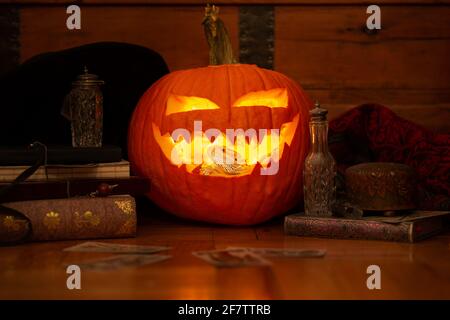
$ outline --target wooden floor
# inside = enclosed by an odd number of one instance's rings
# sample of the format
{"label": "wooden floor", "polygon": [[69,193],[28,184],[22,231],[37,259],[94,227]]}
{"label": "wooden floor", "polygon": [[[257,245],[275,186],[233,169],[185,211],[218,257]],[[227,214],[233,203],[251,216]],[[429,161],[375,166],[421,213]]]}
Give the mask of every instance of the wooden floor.
{"label": "wooden floor", "polygon": [[[281,219],[262,226],[247,228],[234,228],[197,224],[160,214],[150,216],[148,212],[141,219],[137,238],[130,239],[103,240],[108,242],[147,245],[171,245],[171,259],[157,264],[106,272],[82,271],[81,290],[67,290],[66,285],[67,273],[64,266],[110,255],[87,253],[63,252],[62,249],[84,241],[72,241],[33,243],[12,247],[0,248],[0,299],[116,299],[120,298],[127,299],[450,299],[450,234],[446,234],[415,244],[396,243],[372,241],[338,240],[284,236]],[[273,265],[269,267],[262,267],[231,269],[218,269],[192,256],[191,251],[228,247],[229,246],[274,247],[281,248],[319,248],[328,250],[324,259],[272,259]],[[366,268],[373,263],[381,267],[381,290],[368,290],[366,286]]]}

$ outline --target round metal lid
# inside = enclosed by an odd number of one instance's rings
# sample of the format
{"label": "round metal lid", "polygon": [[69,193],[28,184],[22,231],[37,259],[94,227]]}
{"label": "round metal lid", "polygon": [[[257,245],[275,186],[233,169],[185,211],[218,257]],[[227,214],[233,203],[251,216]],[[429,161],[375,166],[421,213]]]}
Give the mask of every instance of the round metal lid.
{"label": "round metal lid", "polygon": [[315,121],[320,120],[326,120],[327,118],[327,116],[328,110],[325,109],[321,107],[319,102],[317,101],[316,100],[315,107],[315,108],[311,110],[310,111],[309,113],[311,117],[311,120]]}
{"label": "round metal lid", "polygon": [[99,79],[97,75],[89,73],[87,68],[85,65],[84,69],[84,73],[78,76],[77,78],[72,84],[76,86],[83,86],[96,85],[100,85],[104,84],[104,81]]}

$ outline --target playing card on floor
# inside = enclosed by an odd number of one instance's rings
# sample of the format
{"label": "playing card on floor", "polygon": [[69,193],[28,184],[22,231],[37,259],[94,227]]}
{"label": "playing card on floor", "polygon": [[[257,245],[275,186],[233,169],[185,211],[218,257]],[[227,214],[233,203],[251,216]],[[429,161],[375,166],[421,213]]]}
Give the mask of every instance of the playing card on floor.
{"label": "playing card on floor", "polygon": [[[317,249],[303,249],[287,248],[289,249],[283,248],[252,248],[246,247],[248,248],[241,248],[247,250],[258,255],[264,256],[275,257],[284,257],[307,258],[320,258],[325,256],[327,250]],[[236,249],[239,247],[231,247],[228,249]]]}
{"label": "playing card on floor", "polygon": [[88,270],[91,271],[105,271],[118,269],[128,267],[136,267],[151,264],[169,259],[172,256],[164,255],[154,255],[142,254],[138,255],[132,254],[128,254],[124,255],[118,255],[106,258],[98,259],[85,262],[81,263],[74,263],[79,266],[82,271]]}
{"label": "playing card on floor", "polygon": [[84,242],[84,243],[67,248],[64,249],[64,251],[75,252],[87,252],[110,253],[123,253],[138,254],[153,253],[163,251],[170,249],[169,247],[161,246],[152,246],[134,245],[118,244],[98,242]]}
{"label": "playing card on floor", "polygon": [[217,250],[201,251],[193,252],[193,255],[209,263],[218,267],[236,267],[259,266],[267,266],[271,263],[260,256],[247,250],[240,248],[236,249],[229,249]]}

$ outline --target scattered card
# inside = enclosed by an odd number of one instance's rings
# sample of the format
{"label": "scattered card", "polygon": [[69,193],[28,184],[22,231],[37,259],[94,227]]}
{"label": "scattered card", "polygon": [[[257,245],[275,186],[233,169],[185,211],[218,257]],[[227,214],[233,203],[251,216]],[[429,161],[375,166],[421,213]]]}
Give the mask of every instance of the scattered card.
{"label": "scattered card", "polygon": [[172,256],[164,255],[154,255],[142,254],[138,255],[134,254],[126,254],[124,255],[116,255],[111,257],[93,260],[76,264],[80,267],[81,271],[89,270],[90,271],[103,271],[114,270],[127,267],[136,267],[151,264],[169,259]]}
{"label": "scattered card", "polygon": [[[306,249],[284,248],[260,248],[254,247],[256,248],[239,248],[241,249],[245,249],[255,254],[263,256],[272,257],[282,257],[303,258],[320,258],[325,256],[327,250],[317,249]],[[228,249],[240,249],[237,247],[231,247]]]}
{"label": "scattered card", "polygon": [[170,249],[169,247],[161,246],[148,246],[136,245],[118,244],[98,242],[84,242],[84,243],[67,248],[64,249],[64,251],[75,252],[85,252],[108,253],[136,254],[143,254],[154,253]]}
{"label": "scattered card", "polygon": [[242,248],[237,248],[235,249],[212,250],[206,251],[201,251],[193,252],[193,255],[217,267],[236,267],[259,266],[265,266],[270,265],[270,262],[262,257],[247,250]]}

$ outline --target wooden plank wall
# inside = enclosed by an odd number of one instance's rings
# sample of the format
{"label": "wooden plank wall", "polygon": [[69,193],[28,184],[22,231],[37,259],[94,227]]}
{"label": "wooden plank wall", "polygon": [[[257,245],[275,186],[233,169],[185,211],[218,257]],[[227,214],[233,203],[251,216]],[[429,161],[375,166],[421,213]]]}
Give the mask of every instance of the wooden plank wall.
{"label": "wooden plank wall", "polygon": [[[265,0],[256,1],[220,0],[215,3],[222,3],[221,16],[228,28],[237,52],[239,40],[239,6],[250,4],[273,4],[275,12],[275,69],[297,80],[313,99],[318,99],[330,108],[333,117],[356,105],[366,102],[376,102],[390,106],[400,115],[423,125],[437,132],[450,132],[450,1],[416,0],[399,1],[381,0],[376,3],[381,7],[382,30],[375,34],[369,34],[364,31],[368,1],[346,0],[289,0],[280,2]],[[82,30],[70,31],[65,28],[65,7],[69,1],[61,0],[16,0],[11,2],[20,5],[20,26],[21,62],[40,52],[61,49],[97,41],[121,41],[144,45],[161,53],[172,70],[203,66],[208,62],[207,47],[201,26],[204,1],[196,0],[173,0],[168,2],[144,0],[91,0],[77,1],[82,9]]]}

